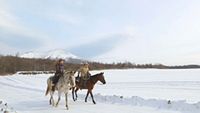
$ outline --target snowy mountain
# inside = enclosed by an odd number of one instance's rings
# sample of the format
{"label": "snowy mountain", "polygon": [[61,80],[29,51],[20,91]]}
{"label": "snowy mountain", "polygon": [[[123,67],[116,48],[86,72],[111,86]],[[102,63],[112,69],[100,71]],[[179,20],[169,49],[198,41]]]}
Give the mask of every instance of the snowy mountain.
{"label": "snowy mountain", "polygon": [[43,58],[43,55],[42,54],[38,52],[30,51],[31,52],[27,52],[19,55],[19,57],[26,58]]}
{"label": "snowy mountain", "polygon": [[56,59],[60,58],[65,59],[74,58],[72,59],[77,59],[79,58],[75,55],[69,52],[65,52],[64,50],[50,50],[52,51],[48,51],[44,58]]}
{"label": "snowy mountain", "polygon": [[57,59],[61,58],[66,60],[73,59],[80,59],[80,58],[73,54],[69,52],[64,51],[66,50],[58,49],[54,49],[56,50],[51,50],[46,52],[42,52],[34,51],[24,53],[19,55],[19,57],[26,58],[36,58],[51,59]]}

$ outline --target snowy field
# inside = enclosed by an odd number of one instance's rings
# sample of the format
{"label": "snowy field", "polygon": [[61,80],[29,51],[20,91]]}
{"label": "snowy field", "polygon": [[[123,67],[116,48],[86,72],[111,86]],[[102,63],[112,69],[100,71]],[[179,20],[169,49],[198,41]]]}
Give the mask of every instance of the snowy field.
{"label": "snowy field", "polygon": [[[0,104],[0,108],[7,108],[11,113],[16,111],[18,113],[64,113],[68,112],[73,113],[103,113],[101,112],[108,113],[200,113],[200,70],[194,70],[190,69],[186,70],[175,70],[141,69],[132,69],[128,70],[103,70],[107,84],[105,85],[98,83],[93,91],[94,97],[97,103],[96,105],[93,105],[91,101],[89,95],[89,99],[88,103],[83,102],[86,91],[78,91],[79,97],[77,102],[73,102],[70,93],[69,98],[69,111],[65,110],[65,103],[63,97],[59,107],[55,108],[51,107],[48,103],[49,97],[45,97],[44,95],[46,88],[46,80],[51,75],[22,75],[4,76],[0,77],[0,100],[4,103]],[[98,73],[103,71],[93,71],[92,74]],[[2,105],[8,102],[8,107]]]}

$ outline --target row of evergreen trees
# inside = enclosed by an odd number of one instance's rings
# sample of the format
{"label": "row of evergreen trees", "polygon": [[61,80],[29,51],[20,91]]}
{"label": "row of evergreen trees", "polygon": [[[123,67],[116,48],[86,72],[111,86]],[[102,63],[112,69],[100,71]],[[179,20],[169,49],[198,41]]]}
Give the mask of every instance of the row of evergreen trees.
{"label": "row of evergreen trees", "polygon": [[[22,58],[15,56],[0,56],[0,74],[2,75],[7,74],[11,74],[15,73],[19,71],[53,71],[55,68],[56,60],[46,59],[34,59]],[[89,62],[90,66],[90,69],[93,70],[112,69],[119,69],[138,68],[148,68],[167,69],[174,69],[193,68],[200,68],[200,66],[196,65],[178,66],[167,66],[160,64],[136,64],[128,62],[122,63],[114,63],[110,64],[94,62]],[[81,64],[76,63],[72,63],[66,62],[65,65],[66,70],[77,70],[80,66]]]}

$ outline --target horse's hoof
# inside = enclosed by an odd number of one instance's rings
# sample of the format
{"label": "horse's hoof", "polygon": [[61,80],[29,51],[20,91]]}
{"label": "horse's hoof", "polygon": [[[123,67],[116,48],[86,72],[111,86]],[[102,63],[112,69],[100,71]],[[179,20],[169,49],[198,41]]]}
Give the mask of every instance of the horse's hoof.
{"label": "horse's hoof", "polygon": [[55,104],[51,103],[52,106],[55,106],[53,105]]}
{"label": "horse's hoof", "polygon": [[66,109],[69,110],[68,106],[66,106]]}
{"label": "horse's hoof", "polygon": [[93,101],[94,104],[97,104],[95,103],[97,102]]}
{"label": "horse's hoof", "polygon": [[54,103],[50,105],[54,106],[52,107],[55,107],[55,104]]}

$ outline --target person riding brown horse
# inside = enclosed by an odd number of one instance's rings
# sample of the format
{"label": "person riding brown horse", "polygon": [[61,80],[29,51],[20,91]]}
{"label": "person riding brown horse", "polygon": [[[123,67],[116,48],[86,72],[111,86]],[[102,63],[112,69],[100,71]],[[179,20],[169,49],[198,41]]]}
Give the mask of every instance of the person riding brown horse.
{"label": "person riding brown horse", "polygon": [[102,72],[97,74],[96,74],[90,77],[86,82],[86,86],[83,88],[78,80],[77,82],[76,80],[76,86],[72,88],[72,96],[74,101],[78,100],[77,99],[77,91],[80,89],[87,89],[87,91],[88,89],[87,94],[85,98],[85,102],[87,102],[88,95],[90,94],[92,98],[93,103],[96,104],[96,101],[95,103],[94,98],[92,92],[93,89],[95,84],[99,81],[103,83],[103,84],[107,84],[106,83],[104,76],[104,73]]}
{"label": "person riding brown horse", "polygon": [[84,63],[78,70],[78,81],[79,81],[81,86],[84,87],[86,86],[86,81],[90,78],[91,74],[89,72],[89,64],[88,63]]}

